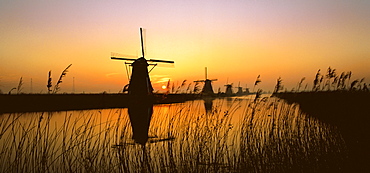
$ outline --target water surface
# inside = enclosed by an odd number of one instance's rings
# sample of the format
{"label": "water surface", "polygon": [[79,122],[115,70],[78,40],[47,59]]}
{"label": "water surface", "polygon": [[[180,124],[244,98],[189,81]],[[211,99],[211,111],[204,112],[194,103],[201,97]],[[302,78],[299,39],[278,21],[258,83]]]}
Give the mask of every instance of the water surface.
{"label": "water surface", "polygon": [[0,171],[25,172],[47,172],[58,171],[81,172],[210,172],[295,172],[340,171],[347,156],[347,150],[344,140],[336,127],[321,122],[301,112],[298,105],[285,103],[284,101],[272,98],[264,98],[257,101],[249,97],[197,100],[183,103],[154,105],[149,127],[145,122],[140,128],[146,128],[148,139],[144,145],[137,143],[133,138],[132,128],[127,109],[113,109],[49,112],[20,113],[2,114],[0,118]]}

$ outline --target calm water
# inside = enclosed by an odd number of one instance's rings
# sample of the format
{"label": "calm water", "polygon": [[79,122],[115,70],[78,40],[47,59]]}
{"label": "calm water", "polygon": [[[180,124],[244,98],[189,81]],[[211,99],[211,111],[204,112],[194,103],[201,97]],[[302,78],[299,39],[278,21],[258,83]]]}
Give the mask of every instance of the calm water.
{"label": "calm water", "polygon": [[[289,105],[282,101],[271,98],[264,98],[255,103],[251,97],[241,97],[209,100],[199,100],[182,103],[159,105],[154,105],[152,117],[135,126],[135,134],[133,134],[130,120],[127,109],[112,109],[54,112],[20,113],[4,114],[0,115],[0,166],[1,172],[9,171],[14,172],[158,172],[295,172],[340,171],[347,157],[347,151],[345,143],[341,135],[335,127],[321,122],[302,113],[297,105]],[[144,139],[145,145],[138,144],[137,138]]]}

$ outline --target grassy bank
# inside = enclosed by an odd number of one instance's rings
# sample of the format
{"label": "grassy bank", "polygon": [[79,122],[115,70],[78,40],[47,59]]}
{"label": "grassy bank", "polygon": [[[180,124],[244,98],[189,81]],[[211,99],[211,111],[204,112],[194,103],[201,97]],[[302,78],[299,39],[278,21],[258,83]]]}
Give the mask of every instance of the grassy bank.
{"label": "grassy bank", "polygon": [[370,160],[370,153],[368,149],[370,142],[368,139],[368,134],[370,131],[370,127],[368,124],[370,121],[370,92],[366,91],[318,91],[320,92],[281,93],[274,94],[274,96],[281,98],[290,103],[299,103],[301,110],[323,122],[334,125],[339,129],[345,140],[349,150],[349,158],[354,171],[358,171],[361,172],[369,168],[367,164]]}

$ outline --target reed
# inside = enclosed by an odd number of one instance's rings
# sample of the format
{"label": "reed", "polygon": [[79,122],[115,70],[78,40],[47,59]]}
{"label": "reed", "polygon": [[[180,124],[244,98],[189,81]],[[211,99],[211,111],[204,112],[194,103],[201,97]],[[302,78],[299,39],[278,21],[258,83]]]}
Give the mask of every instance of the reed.
{"label": "reed", "polygon": [[60,89],[60,85],[62,82],[62,80],[66,75],[68,71],[68,69],[73,65],[71,64],[67,66],[62,72],[55,86],[54,85],[53,93],[57,93]]}
{"label": "reed", "polygon": [[57,82],[54,87],[54,89],[52,89],[52,84],[51,69],[48,73],[48,81],[46,87],[47,85],[48,90],[48,94],[53,93],[53,94],[57,93],[60,89],[60,85],[62,82],[62,80],[66,75],[68,71],[68,69],[73,65],[71,64],[67,66],[62,72]]}
{"label": "reed", "polygon": [[[326,75],[322,75],[320,72],[320,68],[317,72],[313,81],[313,86],[311,92],[333,91],[364,91],[368,92],[369,90],[369,85],[365,83],[364,84],[365,78],[359,79],[358,79],[351,81],[352,72],[351,71],[347,72],[342,72],[341,75],[337,75],[337,70],[330,67],[328,67]],[[300,88],[301,88],[303,83],[306,78],[304,76],[297,85],[297,91],[293,87],[291,91],[292,92],[300,92]],[[277,80],[277,84],[275,86],[274,92],[272,93],[278,93],[280,89],[281,87],[282,89],[281,82],[281,78],[280,76]],[[308,84],[306,84],[305,89],[302,91],[305,92],[308,86]],[[288,92],[287,90],[286,88],[286,92]]]}
{"label": "reed", "polygon": [[126,109],[111,109],[91,111],[82,111],[51,113],[37,113],[23,114],[15,113],[0,117],[0,172],[7,172],[246,172],[256,172],[317,171],[327,167],[331,168],[339,166],[343,157],[340,151],[345,149],[341,136],[335,133],[335,128],[308,117],[299,111],[299,106],[287,104],[280,100],[265,97],[256,99],[238,98],[213,100],[213,110],[205,111],[203,101],[193,101],[184,103],[155,106],[149,133],[150,139],[145,146],[133,143],[130,123]]}
{"label": "reed", "polygon": [[18,84],[17,90],[17,94],[20,94],[22,92],[23,88],[23,78],[21,77]]}

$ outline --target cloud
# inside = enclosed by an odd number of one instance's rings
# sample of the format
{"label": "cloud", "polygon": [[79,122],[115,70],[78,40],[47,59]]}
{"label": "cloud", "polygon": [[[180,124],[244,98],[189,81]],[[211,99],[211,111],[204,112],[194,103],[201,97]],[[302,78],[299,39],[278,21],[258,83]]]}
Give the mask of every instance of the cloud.
{"label": "cloud", "polygon": [[117,75],[122,75],[122,73],[109,73],[105,75],[107,78],[111,78]]}
{"label": "cloud", "polygon": [[166,76],[170,76],[168,75],[154,75],[150,77],[153,84],[162,83],[164,83],[169,82],[167,81],[171,79],[170,78]]}

